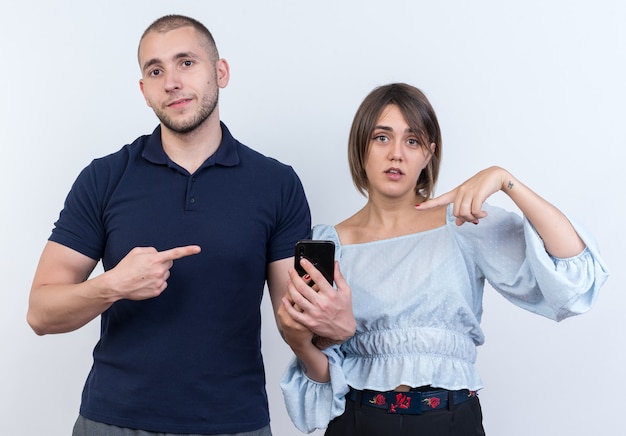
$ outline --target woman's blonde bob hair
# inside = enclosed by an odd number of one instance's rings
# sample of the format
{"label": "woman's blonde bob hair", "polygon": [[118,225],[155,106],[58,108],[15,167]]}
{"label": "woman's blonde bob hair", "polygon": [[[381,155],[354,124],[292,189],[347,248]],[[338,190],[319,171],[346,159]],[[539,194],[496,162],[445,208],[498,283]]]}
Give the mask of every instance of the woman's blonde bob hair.
{"label": "woman's blonde bob hair", "polygon": [[360,193],[367,197],[368,187],[368,180],[365,170],[365,166],[375,126],[383,110],[389,105],[396,105],[403,115],[407,123],[420,139],[421,146],[431,153],[431,144],[435,144],[429,162],[419,176],[415,188],[416,194],[427,199],[432,197],[439,172],[442,142],[440,128],[435,112],[424,93],[415,87],[402,83],[392,83],[374,89],[362,102],[356,113],[351,127],[348,144],[348,157],[351,174],[355,186]]}

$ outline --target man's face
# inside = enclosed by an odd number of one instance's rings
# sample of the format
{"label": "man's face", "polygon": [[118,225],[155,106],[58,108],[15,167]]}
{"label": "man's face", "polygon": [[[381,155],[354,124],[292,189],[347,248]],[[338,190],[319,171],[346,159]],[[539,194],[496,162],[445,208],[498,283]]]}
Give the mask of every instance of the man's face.
{"label": "man's face", "polygon": [[219,89],[226,86],[229,77],[228,66],[224,60],[211,60],[199,33],[193,27],[183,27],[164,33],[150,32],[142,40],[139,51],[139,60],[142,76],[140,87],[147,103],[154,111],[164,127],[176,133],[183,134],[190,133],[202,125],[212,116],[220,117],[216,111]]}

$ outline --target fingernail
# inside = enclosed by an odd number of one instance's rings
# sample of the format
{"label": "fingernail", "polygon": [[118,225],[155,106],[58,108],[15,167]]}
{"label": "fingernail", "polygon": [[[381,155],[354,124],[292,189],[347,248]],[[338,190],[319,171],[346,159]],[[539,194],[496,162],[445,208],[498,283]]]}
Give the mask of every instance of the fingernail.
{"label": "fingernail", "polygon": [[308,280],[310,279],[310,275],[309,274],[305,274],[303,277],[303,279]]}
{"label": "fingernail", "polygon": [[477,224],[480,222],[476,221],[471,222],[475,225],[479,225]]}
{"label": "fingernail", "polygon": [[415,207],[418,207],[422,204],[415,204]]}

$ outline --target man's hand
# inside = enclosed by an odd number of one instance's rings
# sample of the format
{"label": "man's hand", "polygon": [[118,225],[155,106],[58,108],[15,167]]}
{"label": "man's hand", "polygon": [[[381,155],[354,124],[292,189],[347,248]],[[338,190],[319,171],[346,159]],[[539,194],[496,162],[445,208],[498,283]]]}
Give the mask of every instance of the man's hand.
{"label": "man's hand", "polygon": [[115,267],[93,278],[88,278],[96,265],[96,261],[76,251],[55,242],[48,241],[43,252],[34,278],[29,300],[28,323],[38,335],[73,331],[83,326],[105,311],[116,301],[123,299],[142,300],[160,295],[167,286],[167,280],[174,260],[200,252],[200,247],[195,245],[179,247],[160,252],[153,248],[134,248]]}
{"label": "man's hand", "polygon": [[118,299],[142,300],[156,297],[166,289],[171,267],[173,266],[173,261],[181,258],[199,253],[201,249],[196,245],[188,245],[159,252],[153,247],[137,247],[133,249],[120,261],[116,267],[109,271],[109,277],[111,288],[117,295]]}

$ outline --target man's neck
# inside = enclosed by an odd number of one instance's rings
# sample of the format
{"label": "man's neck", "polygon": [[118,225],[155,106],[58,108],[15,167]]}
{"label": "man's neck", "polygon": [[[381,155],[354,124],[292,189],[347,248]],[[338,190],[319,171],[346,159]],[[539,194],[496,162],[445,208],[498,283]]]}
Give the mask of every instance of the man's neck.
{"label": "man's neck", "polygon": [[211,156],[215,153],[221,142],[222,138],[222,133],[219,118],[213,120],[207,119],[205,123],[191,132],[183,134],[176,133],[161,125],[161,138],[164,150],[170,159],[185,169],[192,174]]}

